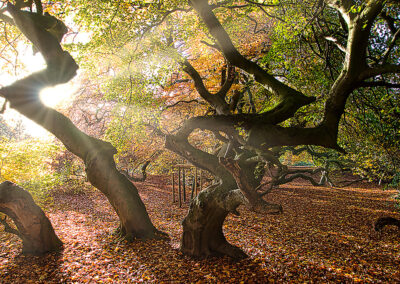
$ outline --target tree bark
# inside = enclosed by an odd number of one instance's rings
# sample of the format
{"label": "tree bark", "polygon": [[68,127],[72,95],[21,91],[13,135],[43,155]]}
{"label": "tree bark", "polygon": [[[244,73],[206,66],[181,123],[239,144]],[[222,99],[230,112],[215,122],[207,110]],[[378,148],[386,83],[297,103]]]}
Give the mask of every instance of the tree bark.
{"label": "tree bark", "polygon": [[[182,222],[183,226],[183,233],[181,241],[181,250],[186,254],[195,257],[222,256],[225,255],[238,259],[248,256],[241,249],[229,243],[226,239],[223,233],[223,224],[227,215],[232,213],[238,216],[237,207],[241,205],[246,205],[249,209],[266,214],[275,214],[280,213],[282,209],[280,205],[272,204],[265,201],[261,198],[257,199],[255,197],[250,200],[241,188],[230,172],[221,164],[217,157],[194,148],[188,141],[186,135],[168,135],[166,138],[166,148],[180,155],[191,162],[195,166],[208,171],[214,174],[219,183],[211,186],[203,190],[191,201],[189,210],[187,215]],[[261,179],[255,177],[255,168],[257,163],[247,164],[243,173],[248,176],[247,181],[252,190],[260,184]],[[245,159],[245,154],[241,157]]]}
{"label": "tree bark", "polygon": [[234,258],[243,258],[247,256],[241,249],[228,243],[223,233],[222,227],[226,216],[231,212],[237,214],[236,208],[240,205],[244,203],[244,198],[240,191],[236,190],[236,183],[228,171],[218,163],[218,158],[195,148],[189,143],[186,136],[180,137],[169,135],[166,138],[166,148],[180,155],[197,167],[215,174],[222,182],[216,185],[212,185],[202,191],[191,201],[189,210],[182,223],[183,227],[183,231],[180,248],[183,253],[195,257],[202,257],[227,255]]}
{"label": "tree bark", "polygon": [[104,153],[96,153],[92,156],[89,155],[86,159],[86,170],[89,181],[102,192],[104,193],[119,216],[120,221],[119,236],[131,241],[135,238],[143,239],[158,238],[164,235],[154,227],[147,213],[145,206],[142,201],[135,186],[122,174],[117,169],[113,157]]}
{"label": "tree bark", "polygon": [[25,254],[41,255],[46,253],[60,250],[62,247],[62,243],[55,233],[51,224],[51,223],[39,206],[34,201],[30,193],[10,182],[7,181],[0,184],[0,211],[10,217],[14,222],[18,230],[16,230],[8,226],[5,219],[1,221],[5,227],[6,231],[18,235],[22,240],[23,244],[22,253]]}
{"label": "tree bark", "polygon": [[56,136],[66,147],[70,151],[85,162],[86,170],[89,181],[103,193],[108,199],[118,215],[120,220],[120,236],[128,239],[139,238],[144,239],[160,237],[160,233],[153,225],[135,186],[122,174],[117,170],[113,156],[118,151],[109,143],[89,136],[81,131],[64,115],[44,105],[39,98],[39,93],[43,88],[68,82],[75,76],[78,66],[70,54],[62,49],[56,38],[33,21],[23,16],[12,4],[8,3],[7,9],[12,16],[16,25],[21,31],[38,49],[42,53],[47,65],[46,69],[30,75],[10,85],[0,89],[0,95],[9,100],[10,106],[40,125]]}
{"label": "tree bark", "polygon": [[181,249],[183,253],[195,257],[221,256],[226,255],[236,259],[239,259],[247,257],[243,250],[227,242],[222,229],[225,218],[231,212],[235,212],[236,208],[242,203],[241,194],[237,192],[232,193],[232,187],[228,185],[221,184],[211,186],[200,192],[198,196],[191,201],[189,212],[182,222],[183,226],[183,233],[181,241]]}

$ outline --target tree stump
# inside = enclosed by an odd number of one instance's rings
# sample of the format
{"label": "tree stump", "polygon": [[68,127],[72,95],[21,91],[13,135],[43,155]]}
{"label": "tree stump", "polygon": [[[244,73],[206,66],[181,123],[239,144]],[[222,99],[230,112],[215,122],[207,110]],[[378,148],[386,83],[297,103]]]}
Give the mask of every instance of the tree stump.
{"label": "tree stump", "polygon": [[42,210],[34,201],[30,193],[13,183],[8,181],[6,181],[0,184],[0,211],[10,217],[14,222],[17,228],[17,229],[10,227],[5,218],[0,221],[4,226],[6,232],[12,233],[20,237],[23,244],[22,253],[25,254],[41,255],[48,252],[57,251],[62,248],[62,243],[55,233],[51,223]]}

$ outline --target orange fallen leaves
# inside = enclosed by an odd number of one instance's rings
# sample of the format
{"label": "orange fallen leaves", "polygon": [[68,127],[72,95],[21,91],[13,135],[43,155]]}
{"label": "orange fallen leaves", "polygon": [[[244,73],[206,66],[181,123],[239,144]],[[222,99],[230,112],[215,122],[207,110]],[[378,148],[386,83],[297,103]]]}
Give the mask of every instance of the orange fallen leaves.
{"label": "orange fallen leaves", "polygon": [[187,210],[171,204],[169,177],[150,177],[149,181],[137,185],[154,223],[160,229],[170,234],[171,241],[157,240],[130,243],[118,242],[112,234],[118,224],[118,220],[108,202],[101,194],[91,192],[86,195],[55,195],[54,207],[48,215],[57,233],[64,243],[64,249],[61,253],[38,257],[20,255],[21,245],[18,239],[0,231],[0,278],[2,283],[73,283],[114,283],[165,282],[186,283],[216,283],[317,282],[400,282],[400,252],[399,231],[388,227],[379,235],[372,230],[372,222],[384,213],[396,216],[394,202],[389,197],[394,193],[373,188],[367,190],[354,188],[344,190],[312,187],[305,184],[292,184],[275,191],[268,197],[271,201],[283,204],[284,214],[280,216],[260,216],[241,208],[241,217],[229,216],[223,229],[228,240],[246,251],[249,255],[248,259],[237,261],[226,258],[214,258],[199,260],[188,258],[177,250],[182,230],[180,223]]}

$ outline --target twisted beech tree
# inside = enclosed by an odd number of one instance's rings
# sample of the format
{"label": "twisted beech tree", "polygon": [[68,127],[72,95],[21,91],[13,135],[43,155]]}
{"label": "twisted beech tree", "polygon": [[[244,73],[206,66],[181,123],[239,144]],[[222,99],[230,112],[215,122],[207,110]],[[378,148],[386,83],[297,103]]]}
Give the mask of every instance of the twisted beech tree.
{"label": "twisted beech tree", "polygon": [[[94,31],[96,42],[91,47],[100,47],[101,54],[107,53],[111,56],[122,50],[122,55],[116,55],[116,61],[125,62],[128,67],[114,66],[121,75],[115,82],[116,96],[121,97],[121,90],[127,94],[126,109],[135,97],[141,101],[147,85],[149,92],[156,92],[154,85],[162,85],[157,99],[167,93],[170,98],[181,92],[179,99],[168,105],[169,109],[179,106],[199,104],[200,111],[207,104],[206,114],[186,119],[177,130],[169,125],[175,125],[170,116],[158,132],[165,136],[166,147],[197,166],[214,174],[216,182],[192,200],[189,211],[183,222],[182,251],[193,256],[226,255],[239,258],[245,256],[244,252],[226,241],[222,229],[225,218],[229,213],[238,214],[237,207],[243,205],[262,214],[277,214],[283,211],[281,205],[268,202],[267,195],[274,186],[299,178],[305,178],[317,184],[306,172],[293,172],[280,162],[279,154],[301,144],[319,146],[343,152],[338,140],[340,123],[350,96],[367,88],[399,88],[399,1],[372,0],[300,1],[221,1],[191,0],[187,2],[169,0],[164,1],[119,1],[90,6],[80,17],[90,27],[99,21],[98,15],[102,14],[102,26]],[[222,146],[214,155],[193,143],[193,138],[199,130],[213,134]],[[275,32],[289,27],[291,22],[293,30],[287,30],[289,40],[283,44],[271,36]],[[275,166],[276,170],[267,187],[261,182],[265,169]],[[276,40],[281,46],[281,55],[267,53],[273,44]],[[287,71],[291,64],[303,64],[296,76]],[[157,53],[162,60],[153,65],[147,59]],[[83,8],[88,1],[76,1],[78,7]],[[220,74],[221,80],[212,80],[213,72]],[[199,98],[194,98],[191,88],[195,89]],[[297,46],[301,46],[299,54],[294,54]],[[167,56],[177,61],[176,67]],[[250,47],[258,41],[255,50]]]}
{"label": "twisted beech tree", "polygon": [[[342,151],[338,143],[338,133],[341,118],[344,112],[348,97],[357,89],[376,86],[399,87],[398,74],[400,73],[398,41],[400,32],[400,26],[398,17],[399,5],[396,1],[373,0],[365,1],[342,0],[334,1],[316,1],[314,4],[320,7],[311,22],[321,16],[321,10],[336,11],[338,20],[334,30],[343,38],[338,39],[329,34],[325,35],[326,40],[332,41],[343,54],[342,58],[332,84],[327,95],[322,119],[317,125],[306,127],[301,125],[283,126],[285,121],[295,116],[299,109],[317,102],[316,98],[303,93],[292,87],[290,83],[276,78],[257,63],[246,58],[237,49],[226,31],[213,11],[214,6],[210,5],[207,0],[191,0],[190,3],[205,24],[231,68],[235,68],[250,75],[268,91],[269,95],[279,97],[279,102],[272,109],[259,113],[235,113],[236,106],[229,105],[226,96],[231,80],[227,79],[225,84],[217,94],[209,93],[203,83],[201,77],[187,60],[183,62],[183,70],[192,78],[199,95],[216,111],[215,115],[190,118],[175,134],[166,136],[166,147],[184,157],[195,165],[212,172],[221,182],[204,190],[192,201],[189,212],[183,223],[182,250],[191,255],[198,256],[214,254],[225,254],[235,257],[245,256],[241,250],[227,243],[222,232],[222,224],[228,212],[236,213],[237,206],[244,204],[251,210],[262,213],[279,213],[281,209],[279,205],[269,203],[262,198],[269,190],[260,191],[260,174],[256,172],[257,161],[278,166],[278,178],[288,177],[286,181],[292,180],[289,174],[295,174],[279,163],[273,147],[282,146],[315,145]],[[210,130],[227,145],[223,159],[200,150],[188,143],[188,137],[195,129]],[[375,36],[387,28],[382,19],[391,27],[390,36],[381,39],[378,47]],[[389,17],[390,9],[394,9],[395,17]],[[260,5],[266,9],[268,5],[263,1]],[[247,5],[250,1],[243,1],[242,5]]]}
{"label": "twisted beech tree", "polygon": [[[60,38],[54,35],[55,26],[65,27],[62,22],[51,16],[40,14],[41,6],[36,8],[37,13],[22,11],[9,2],[7,8],[1,11],[1,19],[7,23],[16,26],[37,49],[42,53],[47,65],[46,69],[30,75],[10,85],[0,89],[0,95],[10,102],[10,106],[39,124],[52,133],[65,145],[67,149],[83,160],[86,166],[86,171],[89,181],[107,197],[120,219],[120,235],[128,239],[139,238],[155,238],[160,236],[159,231],[155,228],[150,220],[144,205],[139,196],[136,187],[122,174],[116,168],[113,156],[117,151],[111,144],[89,136],[79,130],[67,117],[51,108],[46,107],[39,99],[39,93],[43,88],[68,82],[75,76],[78,66],[70,54],[62,49],[59,42]],[[3,13],[6,11],[10,14],[12,18]],[[41,5],[40,1],[35,1],[36,5]]]}
{"label": "twisted beech tree", "polygon": [[[172,58],[178,62],[179,70],[186,73],[201,99],[190,98],[185,104],[200,102],[209,106],[206,114],[188,119],[176,130],[170,130],[165,136],[166,147],[216,177],[216,182],[192,200],[189,211],[183,222],[182,251],[193,256],[228,255],[237,258],[246,257],[244,252],[226,241],[221,227],[228,213],[238,214],[237,207],[243,205],[260,214],[277,214],[283,211],[281,205],[268,202],[266,197],[272,187],[300,177],[311,179],[304,174],[291,171],[279,161],[279,156],[286,146],[313,145],[343,151],[338,142],[340,123],[351,95],[364,88],[399,88],[399,42],[400,30],[398,1],[374,0],[244,1],[221,1],[191,0],[187,2],[170,0],[164,1],[92,1],[97,5],[87,5],[90,1],[77,0],[70,4],[78,6],[78,16],[92,28],[97,47],[106,43],[110,45],[101,47],[102,54],[112,54],[124,47],[129,50],[119,57],[125,58],[129,67],[118,83],[118,91],[123,90],[122,83],[127,85],[128,102],[132,101],[135,83],[138,87],[137,93],[142,94],[146,82],[152,93],[156,84],[166,82],[155,77],[175,75],[177,71],[172,64],[163,69],[157,63],[152,73],[142,61],[137,67],[145,73],[136,81],[132,69],[133,63],[160,51],[162,44],[166,49],[175,49]],[[14,107],[50,130],[74,153],[85,160],[89,179],[107,195],[116,210],[127,233],[152,236],[156,231],[149,221],[145,210],[132,185],[116,171],[112,157],[115,151],[111,145],[87,136],[75,128],[67,118],[45,107],[37,100],[37,90],[43,87],[69,81],[75,73],[77,66],[68,53],[62,50],[56,41],[49,49],[40,38],[50,40],[47,32],[40,31],[38,38],[32,37],[31,27],[15,23],[45,56],[48,68],[0,90],[1,95],[9,99]],[[313,11],[305,17],[300,31],[296,31],[282,53],[285,64],[276,64],[279,56],[269,56],[262,46],[270,44],[269,31],[291,19],[295,23],[299,12]],[[207,51],[198,47],[202,39],[208,47],[207,56],[220,52],[227,65],[222,69],[221,84],[209,81],[210,73],[222,68],[211,67],[206,76],[198,66],[207,65],[190,58]],[[300,79],[285,75],[287,66],[293,62],[292,44],[307,45],[309,51],[302,61],[309,62],[309,58],[321,63],[313,65],[314,71],[304,66]],[[216,154],[205,151],[195,145],[190,138],[199,129],[213,133],[222,146]],[[253,24],[253,32],[241,29],[244,40],[238,40],[232,32],[232,26],[240,29],[245,18]],[[261,183],[266,164],[278,168],[267,188]],[[245,49],[262,29],[267,36],[258,37],[259,49],[254,52]],[[264,105],[255,105],[252,89],[265,96]],[[178,75],[174,83],[188,82],[187,78]],[[329,75],[319,80],[314,80],[322,73]],[[242,107],[245,99],[250,107],[246,110]]]}

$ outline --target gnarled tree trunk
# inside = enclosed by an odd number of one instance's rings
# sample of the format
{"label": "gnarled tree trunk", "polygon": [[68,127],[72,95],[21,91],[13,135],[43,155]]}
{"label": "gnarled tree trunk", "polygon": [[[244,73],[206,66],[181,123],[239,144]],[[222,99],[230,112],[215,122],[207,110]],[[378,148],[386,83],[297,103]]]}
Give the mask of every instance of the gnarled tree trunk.
{"label": "gnarled tree trunk", "polygon": [[181,250],[186,254],[196,257],[219,256],[227,255],[234,258],[243,258],[247,256],[241,249],[228,243],[222,231],[223,224],[225,219],[230,212],[235,212],[235,210],[242,202],[240,193],[231,193],[232,185],[224,184],[220,184],[211,186],[201,191],[197,197],[191,201],[189,212],[182,223],[183,225],[183,233],[181,241]]}
{"label": "gnarled tree trunk", "polygon": [[43,88],[68,82],[75,76],[78,66],[70,54],[62,49],[57,39],[46,30],[16,9],[12,4],[8,3],[7,9],[12,16],[15,24],[20,30],[34,45],[42,54],[47,64],[47,69],[33,74],[10,85],[0,89],[0,95],[9,100],[10,106],[40,125],[56,136],[66,147],[70,151],[79,157],[85,162],[87,175],[90,182],[102,192],[108,199],[118,215],[121,222],[120,230],[121,236],[128,239],[137,238],[158,238],[160,233],[153,225],[135,186],[123,175],[117,170],[113,157],[117,150],[110,143],[91,137],[81,131],[64,115],[44,105],[39,98],[39,93]]}
{"label": "gnarled tree trunk", "polygon": [[[247,199],[240,189],[235,189],[237,186],[231,183],[222,182],[222,183],[208,187],[199,193],[197,197],[191,201],[190,207],[188,213],[182,222],[183,226],[183,233],[181,241],[181,250],[186,254],[196,257],[219,256],[226,255],[238,259],[243,258],[247,256],[243,250],[229,243],[226,239],[222,230],[225,219],[230,212],[238,216],[237,207],[244,204],[249,205]],[[271,214],[281,213],[282,209],[280,205],[272,204],[262,201],[263,207],[262,213]]]}
{"label": "gnarled tree trunk", "polygon": [[45,253],[60,250],[62,247],[62,243],[55,233],[51,224],[51,223],[39,206],[34,201],[30,193],[11,182],[7,181],[0,184],[0,211],[10,217],[14,222],[18,230],[11,228],[5,220],[1,220],[7,232],[15,234],[21,238],[23,243],[22,253],[27,254],[41,255]]}
{"label": "gnarled tree trunk", "polygon": [[[227,255],[233,258],[243,258],[247,256],[244,251],[228,242],[223,233],[223,224],[228,214],[230,213],[238,215],[237,207],[241,205],[245,205],[252,210],[268,214],[274,214],[279,213],[283,210],[280,205],[268,203],[255,193],[254,189],[260,182],[260,178],[256,178],[254,174],[256,163],[247,164],[246,170],[240,169],[241,176],[245,174],[251,176],[243,179],[247,182],[245,186],[251,187],[251,189],[243,187],[243,182],[239,182],[234,175],[226,165],[224,157],[219,159],[215,156],[199,150],[195,148],[188,142],[186,132],[182,135],[168,135],[166,138],[166,147],[190,161],[194,165],[215,174],[219,183],[213,185],[201,191],[198,196],[191,201],[190,207],[187,215],[182,222],[183,226],[183,232],[180,248],[185,254],[196,257],[219,256]],[[252,191],[250,195],[246,191]]]}

